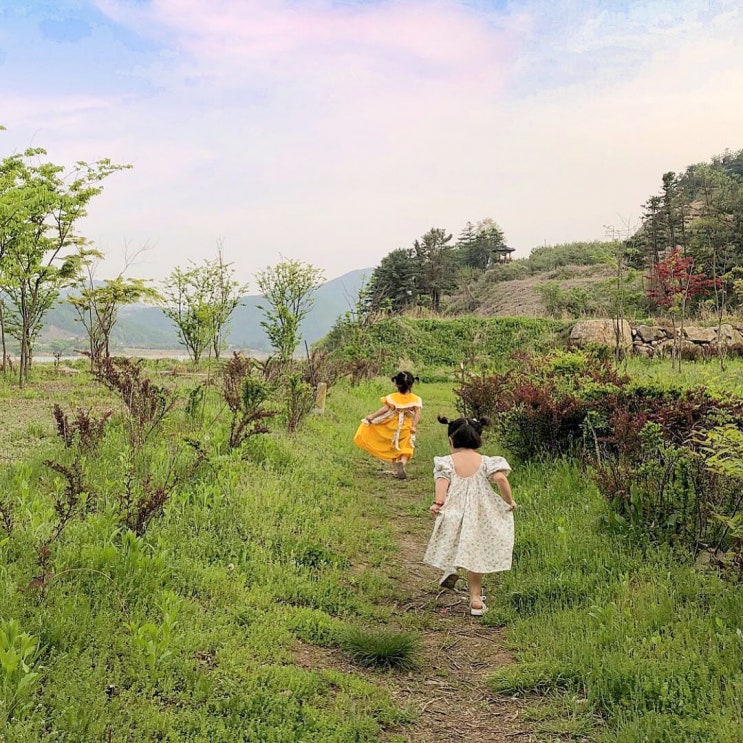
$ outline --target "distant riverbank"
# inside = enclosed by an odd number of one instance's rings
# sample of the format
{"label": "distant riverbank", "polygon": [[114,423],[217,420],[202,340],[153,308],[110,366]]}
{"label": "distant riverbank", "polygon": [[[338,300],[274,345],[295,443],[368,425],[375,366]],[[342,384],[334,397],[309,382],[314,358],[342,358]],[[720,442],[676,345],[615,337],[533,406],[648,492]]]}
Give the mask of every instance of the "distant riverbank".
{"label": "distant riverbank", "polygon": [[[181,361],[190,361],[189,356],[180,349],[125,348],[112,351],[113,356],[132,358],[142,358],[151,360],[160,359],[167,359]],[[228,358],[234,351],[255,359],[264,360],[270,355],[266,352],[261,350],[232,348],[222,353],[222,358]],[[53,355],[46,353],[33,356],[33,362],[44,363],[53,363],[57,360]],[[60,357],[59,362],[68,362],[86,358],[83,354],[64,354]],[[17,359],[17,353],[10,353],[13,360]],[[204,359],[209,358],[204,355]]]}

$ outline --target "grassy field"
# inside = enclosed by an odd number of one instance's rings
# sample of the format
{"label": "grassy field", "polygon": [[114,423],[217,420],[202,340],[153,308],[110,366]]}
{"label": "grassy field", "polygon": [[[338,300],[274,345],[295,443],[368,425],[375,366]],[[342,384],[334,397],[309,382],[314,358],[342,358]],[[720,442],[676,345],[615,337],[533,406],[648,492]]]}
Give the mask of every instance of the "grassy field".
{"label": "grassy field", "polygon": [[700,362],[684,362],[680,373],[671,369],[669,360],[663,359],[647,361],[643,359],[631,358],[625,367],[629,375],[637,380],[658,381],[668,384],[672,383],[684,387],[704,387],[714,394],[724,395],[730,393],[743,397],[743,359],[736,358],[726,359],[722,369],[718,360],[712,360],[704,363]]}
{"label": "grassy field", "polygon": [[[441,693],[431,680],[455,671],[449,661],[476,637],[472,622],[435,591],[435,573],[415,563],[430,528],[431,458],[446,453],[445,428],[434,422],[435,413],[455,413],[451,382],[419,384],[426,405],[410,479],[398,488],[350,441],[357,422],[389,388],[387,381],[331,388],[326,415],[312,417],[291,437],[276,418],[271,435],[252,438],[240,454],[224,448],[224,410],[211,390],[198,414],[187,415],[184,402],[201,377],[157,377],[181,388],[180,402],[162,437],[163,452],[185,437],[199,438],[210,451],[206,463],[169,498],[163,513],[141,536],[123,528],[117,514],[117,479],[122,453],[122,426],[115,422],[98,452],[87,461],[84,476],[98,483],[57,538],[49,541],[61,519],[53,504],[63,502],[65,480],[42,462],[65,459],[64,447],[56,435],[50,405],[119,410],[118,401],[84,374],[57,378],[49,367],[24,391],[1,381],[0,490],[2,494],[0,628],[0,730],[7,741],[366,741],[447,740],[430,711]],[[606,527],[606,507],[587,474],[574,463],[513,462],[512,484],[519,507],[514,571],[485,581],[491,612],[475,628],[512,659],[484,668],[482,715],[500,702],[519,712],[519,722],[501,733],[521,740],[672,741],[739,742],[743,697],[743,600],[740,589],[670,551],[644,549]],[[402,651],[414,670],[369,670],[354,662],[348,635],[361,629],[422,640],[424,650]],[[684,380],[723,388],[740,383],[740,371],[685,365]],[[416,705],[402,692],[424,678]],[[425,653],[425,639],[436,632],[439,654]],[[632,374],[659,374],[660,366],[631,367]],[[495,441],[489,441],[485,453],[502,453]],[[154,474],[165,465],[152,459]]]}

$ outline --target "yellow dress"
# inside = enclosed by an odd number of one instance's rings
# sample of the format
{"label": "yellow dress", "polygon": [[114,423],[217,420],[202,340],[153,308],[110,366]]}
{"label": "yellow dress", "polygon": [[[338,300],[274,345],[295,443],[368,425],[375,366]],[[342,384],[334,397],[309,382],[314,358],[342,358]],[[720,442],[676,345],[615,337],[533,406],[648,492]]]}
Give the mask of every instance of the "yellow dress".
{"label": "yellow dress", "polygon": [[353,440],[355,444],[377,458],[386,461],[396,461],[405,456],[410,459],[414,453],[414,445],[411,432],[413,417],[416,410],[422,408],[422,399],[411,392],[403,393],[396,392],[381,398],[381,403],[391,409],[369,422],[364,419],[359,426]]}

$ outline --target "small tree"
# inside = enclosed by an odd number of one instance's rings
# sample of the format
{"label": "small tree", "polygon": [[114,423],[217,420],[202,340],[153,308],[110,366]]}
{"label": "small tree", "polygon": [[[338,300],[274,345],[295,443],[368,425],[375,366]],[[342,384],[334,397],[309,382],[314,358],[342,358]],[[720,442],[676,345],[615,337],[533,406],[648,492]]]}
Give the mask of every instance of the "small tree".
{"label": "small tree", "polygon": [[[673,361],[680,372],[681,365],[681,339],[689,300],[707,293],[718,281],[714,279],[708,279],[703,272],[693,272],[693,258],[682,254],[681,250],[678,246],[665,258],[654,265],[647,297],[668,311],[672,320],[674,334],[673,345]],[[681,322],[677,333],[676,323],[677,317]]]}
{"label": "small tree", "polygon": [[258,273],[256,277],[259,289],[266,303],[258,306],[263,312],[265,318],[260,325],[265,329],[272,346],[276,351],[282,364],[288,364],[299,342],[299,327],[314,303],[314,293],[322,283],[323,273],[320,269],[297,260],[286,260]]}
{"label": "small tree", "polygon": [[615,340],[614,351],[615,362],[617,366],[625,357],[624,338],[624,328],[627,298],[626,293],[627,286],[631,278],[628,279],[627,270],[629,247],[632,234],[634,230],[629,219],[624,221],[624,226],[620,229],[614,226],[605,226],[607,235],[612,241],[614,257],[615,278],[609,296]]}
{"label": "small tree", "polygon": [[211,347],[217,359],[225,345],[223,338],[231,315],[240,302],[242,296],[247,290],[247,286],[233,280],[231,265],[224,262],[220,246],[217,258],[186,269],[176,268],[164,282],[162,294],[164,314],[176,325],[179,341],[186,349],[192,361],[197,364],[206,350]]}
{"label": "small tree", "polygon": [[[125,279],[122,272],[114,279],[105,280],[102,285],[96,286],[94,279],[94,265],[89,263],[87,279],[81,279],[78,284],[79,295],[71,295],[69,299],[88,335],[91,370],[95,369],[106,359],[110,357],[110,337],[117,318],[119,309],[123,306],[135,303],[145,299],[154,300],[158,298],[158,294],[144,279]],[[140,251],[131,256],[127,256],[125,270],[130,266],[133,259]]]}
{"label": "small tree", "polygon": [[27,379],[34,341],[40,329],[44,316],[57,299],[60,289],[75,282],[84,262],[91,253],[86,247],[86,240],[74,232],[78,221],[86,215],[89,202],[102,191],[101,181],[114,172],[128,166],[113,165],[108,159],[91,164],[80,162],[67,174],[63,167],[46,162],[36,163],[46,153],[43,149],[34,148],[0,161],[0,285],[6,297],[7,313],[3,314],[7,331],[20,341],[19,381],[21,385]]}

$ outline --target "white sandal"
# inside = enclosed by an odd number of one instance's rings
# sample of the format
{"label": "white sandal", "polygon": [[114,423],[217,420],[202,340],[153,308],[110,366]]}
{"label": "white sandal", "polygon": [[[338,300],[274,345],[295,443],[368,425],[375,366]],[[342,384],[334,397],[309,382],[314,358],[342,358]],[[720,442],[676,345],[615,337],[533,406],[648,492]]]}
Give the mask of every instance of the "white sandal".
{"label": "white sandal", "polygon": [[487,611],[487,607],[482,599],[480,601],[481,606],[478,608],[472,607],[472,601],[470,601],[470,612],[471,616],[479,617],[484,615]]}

